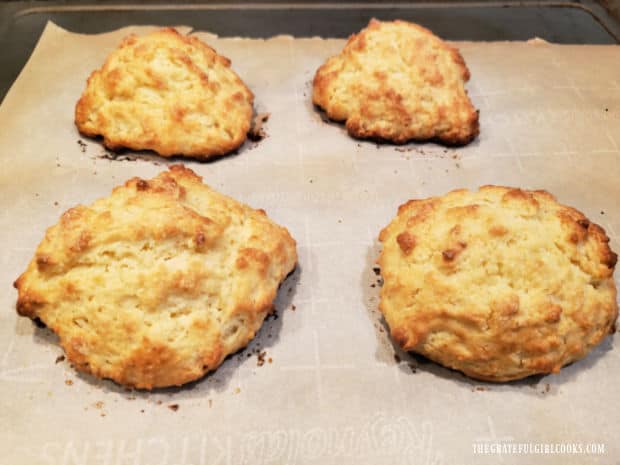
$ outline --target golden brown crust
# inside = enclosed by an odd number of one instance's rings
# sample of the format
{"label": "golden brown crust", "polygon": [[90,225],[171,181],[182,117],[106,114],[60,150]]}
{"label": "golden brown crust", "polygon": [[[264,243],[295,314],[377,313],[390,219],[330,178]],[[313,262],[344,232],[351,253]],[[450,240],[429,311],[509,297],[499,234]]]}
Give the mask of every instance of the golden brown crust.
{"label": "golden brown crust", "polygon": [[450,46],[421,26],[404,21],[383,22],[373,19],[365,29],[350,37],[342,52],[331,58],[317,70],[313,83],[313,103],[326,111],[329,118],[336,121],[344,121],[348,131],[353,137],[379,139],[402,143],[412,140],[437,140],[447,144],[461,145],[471,142],[479,133],[478,111],[473,107],[464,87],[470,76],[464,61],[458,50]]}
{"label": "golden brown crust", "polygon": [[230,61],[195,37],[183,36],[170,27],[142,37],[131,35],[124,39],[119,48],[110,54],[102,68],[93,72],[88,79],[86,88],[75,108],[75,123],[82,134],[93,137],[102,135],[105,146],[114,150],[125,147],[136,150],[152,150],[165,157],[177,155],[203,159],[227,153],[237,148],[245,141],[252,117],[253,94],[230,67]]}
{"label": "golden brown crust", "polygon": [[[444,365],[461,371],[471,377],[491,381],[508,381],[539,373],[557,372],[563,366],[583,357],[613,329],[618,313],[613,273],[617,258],[609,246],[609,239],[601,227],[591,222],[576,209],[559,204],[550,193],[495,186],[484,186],[477,192],[457,190],[440,197],[410,201],[400,207],[397,216],[379,235],[384,246],[379,259],[383,281],[380,306],[394,339],[403,349],[418,352]],[[415,237],[415,247],[409,247],[412,241],[404,238]]]}
{"label": "golden brown crust", "polygon": [[273,304],[279,284],[294,267],[297,259],[295,242],[286,229],[271,222],[263,211],[255,210],[212,190],[192,171],[182,166],[174,166],[150,180],[134,178],[114,190],[109,197],[98,200],[88,207],[79,206],[64,212],[59,223],[49,228],[27,269],[15,282],[18,293],[17,310],[21,315],[41,320],[58,335],[69,360],[80,370],[130,386],[148,389],[187,383],[218,367],[227,355],[243,347],[253,338]]}

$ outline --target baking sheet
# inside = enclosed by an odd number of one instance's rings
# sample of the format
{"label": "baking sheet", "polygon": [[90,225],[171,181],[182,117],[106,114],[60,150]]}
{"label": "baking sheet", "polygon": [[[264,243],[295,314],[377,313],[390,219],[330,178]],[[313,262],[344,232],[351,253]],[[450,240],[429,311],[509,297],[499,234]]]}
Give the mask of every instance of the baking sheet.
{"label": "baking sheet", "polygon": [[[197,34],[233,61],[233,67],[256,94],[256,111],[270,113],[265,140],[244,145],[237,153],[209,163],[184,162],[215,188],[257,208],[264,208],[274,220],[286,226],[297,240],[300,259],[297,271],[283,284],[276,305],[278,318],[270,318],[249,348],[231,357],[213,374],[186,387],[152,392],[128,391],[112,383],[76,373],[66,361],[56,361],[62,352],[52,334],[15,314],[16,291],[10,285],[25,268],[45,230],[69,207],[98,199],[131,176],[152,177],[171,162],[145,153],[136,160],[110,160],[98,141],[81,138],[73,124],[73,109],[88,76],[128,32],[145,33],[153,28],[137,27],[94,36],[71,34],[49,22],[31,58],[0,108],[0,289],[0,464],[306,464],[615,463],[618,456],[620,360],[617,334],[601,343],[588,357],[555,375],[496,385],[472,381],[457,373],[394,351],[377,310],[379,288],[373,267],[378,251],[377,235],[405,200],[491,183],[549,190],[563,202],[579,208],[608,231],[614,249],[619,250],[620,48],[616,46],[559,46],[536,40],[525,43],[457,43],[473,75],[468,90],[481,115],[481,136],[466,148],[450,149],[435,144],[383,145],[350,139],[340,124],[325,123],[311,104],[311,80],[318,65],[342,48],[344,40],[276,38],[265,40],[233,39]],[[603,444],[606,452],[595,455],[563,454],[474,454],[475,444],[507,443]]]}

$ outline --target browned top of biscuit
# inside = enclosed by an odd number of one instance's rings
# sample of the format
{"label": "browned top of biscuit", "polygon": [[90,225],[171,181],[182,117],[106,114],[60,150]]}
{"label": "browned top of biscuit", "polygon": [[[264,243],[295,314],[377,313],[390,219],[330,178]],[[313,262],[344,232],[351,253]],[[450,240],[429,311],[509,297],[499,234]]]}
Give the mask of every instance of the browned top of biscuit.
{"label": "browned top of biscuit", "polygon": [[168,28],[140,37],[131,35],[124,39],[120,46],[108,56],[102,68],[94,71],[88,79],[87,86],[76,106],[75,121],[80,132],[89,136],[103,136],[104,144],[111,149],[124,147],[136,150],[152,150],[163,156],[179,155],[202,159],[231,152],[245,141],[252,117],[253,94],[231,68],[229,60],[195,37],[181,35],[176,30]]}
{"label": "browned top of biscuit", "polygon": [[612,330],[618,312],[613,272],[618,257],[611,250],[604,230],[575,209],[559,204],[550,193],[486,185],[477,192],[457,190],[440,197],[409,201],[399,208],[397,217],[380,233],[383,248],[379,261],[384,280],[380,306],[395,339],[404,349],[419,352],[445,365],[462,371],[472,377],[496,381],[515,379],[537,373],[556,372],[562,366],[582,357]]}
{"label": "browned top of biscuit", "polygon": [[465,144],[474,139],[479,132],[478,114],[466,93],[464,85],[469,78],[469,72],[458,50],[447,44],[423,27],[404,21],[382,22],[373,19],[366,28],[351,37],[340,54],[331,58],[317,70],[313,84],[313,102],[324,110],[331,119],[345,122],[347,130],[355,137],[384,139],[398,143],[414,140],[436,139],[447,144]]}
{"label": "browned top of biscuit", "polygon": [[88,206],[78,206],[65,212],[57,224],[48,229],[27,269],[14,284],[18,290],[17,310],[21,315],[40,319],[57,334],[69,360],[77,369],[127,385],[144,388],[178,385],[191,381],[218,367],[227,355],[246,345],[255,335],[272,306],[279,284],[296,264],[295,242],[286,229],[273,223],[262,210],[255,210],[211,189],[192,171],[181,166],[173,166],[150,180],[135,178],[114,189],[111,195]]}

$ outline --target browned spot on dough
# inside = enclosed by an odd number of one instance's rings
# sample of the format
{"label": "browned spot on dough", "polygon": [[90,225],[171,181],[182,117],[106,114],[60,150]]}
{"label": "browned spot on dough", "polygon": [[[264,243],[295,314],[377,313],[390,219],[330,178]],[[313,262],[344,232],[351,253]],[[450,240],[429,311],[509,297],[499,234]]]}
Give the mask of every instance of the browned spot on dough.
{"label": "browned spot on dough", "polygon": [[411,251],[412,251],[416,244],[416,239],[413,235],[406,231],[397,236],[396,240],[405,255],[409,255]]}
{"label": "browned spot on dough", "polygon": [[48,265],[52,263],[52,259],[46,254],[37,254],[36,257],[36,263],[38,268],[41,269],[45,268]]}
{"label": "browned spot on dough", "polygon": [[562,312],[562,307],[559,305],[552,304],[548,306],[546,310],[545,321],[549,323],[557,323],[560,319]]}
{"label": "browned spot on dough", "polygon": [[508,229],[503,226],[499,225],[493,225],[489,230],[490,235],[495,236],[501,236],[505,235],[508,231]]}
{"label": "browned spot on dough", "polygon": [[444,250],[442,253],[443,258],[447,261],[451,261],[457,256],[458,252],[457,250],[453,249],[447,249],[449,250]]}
{"label": "browned spot on dough", "polygon": [[587,230],[590,224],[590,221],[586,219],[579,219],[581,220],[577,220],[577,224],[583,228]]}
{"label": "browned spot on dough", "polygon": [[195,242],[197,246],[201,246],[205,244],[206,240],[204,233],[202,231],[197,233],[195,238]]}

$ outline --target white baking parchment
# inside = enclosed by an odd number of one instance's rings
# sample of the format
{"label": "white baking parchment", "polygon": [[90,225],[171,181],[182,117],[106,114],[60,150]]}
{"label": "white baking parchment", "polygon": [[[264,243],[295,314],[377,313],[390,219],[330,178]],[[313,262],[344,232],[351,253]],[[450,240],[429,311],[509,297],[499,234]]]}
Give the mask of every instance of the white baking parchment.
{"label": "white baking parchment", "polygon": [[[341,125],[325,122],[311,104],[311,80],[318,65],[342,48],[344,40],[276,38],[260,41],[196,34],[232,60],[233,67],[256,95],[256,112],[270,112],[264,141],[246,144],[234,154],[209,163],[185,162],[213,187],[256,208],[264,208],[275,221],[287,227],[298,242],[299,268],[282,286],[276,303],[277,317],[269,319],[249,348],[229,358],[216,372],[186,387],[148,392],[128,391],[111,382],[79,374],[65,360],[53,334],[16,315],[13,281],[25,269],[45,231],[67,208],[108,195],[112,188],[133,176],[152,177],[172,162],[146,153],[110,159],[99,141],[80,137],[73,123],[74,107],[89,75],[128,32],[146,33],[154,28],[136,27],[98,35],[76,35],[49,23],[26,66],[0,108],[0,465],[26,465],[389,464],[618,464],[620,420],[620,353],[617,334],[604,340],[588,357],[563,369],[560,374],[495,385],[469,380],[460,374],[394,351],[377,310],[379,286],[373,267],[379,249],[377,235],[405,200],[440,194],[456,188],[495,184],[550,190],[562,202],[576,207],[607,230],[615,250],[619,250],[620,216],[620,46],[555,46],[538,40],[527,43],[457,43],[473,75],[467,89],[481,113],[481,136],[467,147],[452,149],[433,144],[383,145],[350,139]],[[567,454],[545,454],[545,448],[560,446]],[[543,454],[524,454],[523,443]]]}

